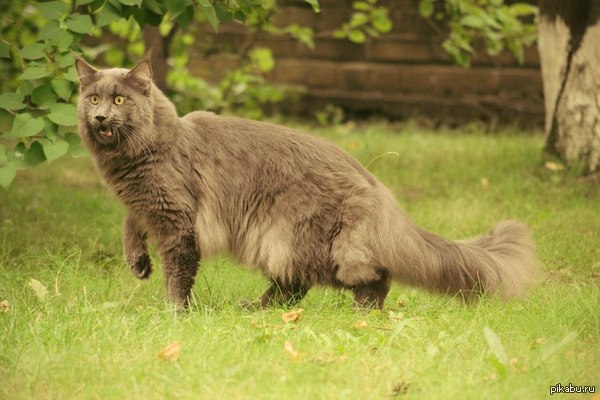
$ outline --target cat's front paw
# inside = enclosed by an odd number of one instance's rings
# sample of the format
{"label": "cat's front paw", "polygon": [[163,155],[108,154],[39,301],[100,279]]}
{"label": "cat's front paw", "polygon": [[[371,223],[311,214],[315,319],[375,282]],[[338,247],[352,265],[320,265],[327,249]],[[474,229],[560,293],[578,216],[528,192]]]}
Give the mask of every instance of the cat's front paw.
{"label": "cat's front paw", "polygon": [[139,279],[146,279],[150,276],[152,272],[152,268],[150,258],[148,254],[142,254],[134,259],[133,262],[129,263],[133,275]]}

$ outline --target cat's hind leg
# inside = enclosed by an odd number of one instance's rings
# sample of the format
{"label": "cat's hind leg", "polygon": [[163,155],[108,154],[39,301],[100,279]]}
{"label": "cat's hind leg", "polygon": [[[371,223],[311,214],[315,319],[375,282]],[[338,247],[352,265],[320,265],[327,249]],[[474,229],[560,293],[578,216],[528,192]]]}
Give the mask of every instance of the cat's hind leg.
{"label": "cat's hind leg", "polygon": [[260,303],[261,307],[278,306],[282,305],[288,307],[297,304],[305,296],[309,289],[309,288],[299,282],[283,283],[281,280],[273,279],[270,285],[260,298]]}
{"label": "cat's hind leg", "polygon": [[376,308],[383,309],[384,303],[391,286],[391,277],[388,270],[377,260],[368,244],[360,239],[364,236],[348,231],[342,231],[333,244],[331,253],[332,259],[336,266],[335,279],[336,285],[349,289],[354,293],[356,307],[361,308]]}
{"label": "cat's hind leg", "polygon": [[354,294],[355,298],[355,303],[358,308],[373,309],[383,309],[385,299],[390,289],[391,284],[391,280],[389,276],[388,271],[382,268],[380,271],[380,275],[378,279],[365,283],[361,283],[350,287]]}
{"label": "cat's hind leg", "polygon": [[293,306],[302,300],[308,291],[309,287],[298,282],[286,283],[278,279],[272,279],[269,286],[257,301],[243,300],[240,304],[241,307],[248,310],[261,309],[280,306],[289,307]]}

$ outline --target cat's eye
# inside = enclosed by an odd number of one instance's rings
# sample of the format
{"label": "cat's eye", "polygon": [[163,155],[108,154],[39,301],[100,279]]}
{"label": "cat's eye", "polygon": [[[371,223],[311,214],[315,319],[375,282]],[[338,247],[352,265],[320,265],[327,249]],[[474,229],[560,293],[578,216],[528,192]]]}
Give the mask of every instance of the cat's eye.
{"label": "cat's eye", "polygon": [[125,100],[123,96],[118,95],[114,97],[114,102],[116,105],[120,105],[123,104],[124,100]]}
{"label": "cat's eye", "polygon": [[99,103],[99,96],[95,94],[91,96],[90,97],[90,102],[94,105],[100,104]]}

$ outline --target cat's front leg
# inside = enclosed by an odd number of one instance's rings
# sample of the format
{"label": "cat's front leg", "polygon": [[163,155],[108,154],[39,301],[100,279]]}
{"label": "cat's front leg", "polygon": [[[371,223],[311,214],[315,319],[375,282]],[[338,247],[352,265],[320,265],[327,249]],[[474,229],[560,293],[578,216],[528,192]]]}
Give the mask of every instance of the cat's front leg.
{"label": "cat's front leg", "polygon": [[180,307],[187,308],[190,304],[191,290],[194,284],[197,271],[200,259],[200,253],[193,230],[190,229],[167,238],[161,241],[160,248],[164,263],[165,286],[170,300]]}
{"label": "cat's front leg", "polygon": [[129,213],[125,218],[123,225],[123,248],[125,261],[133,273],[138,279],[145,279],[149,277],[152,272],[151,263],[146,244],[146,234],[135,215]]}

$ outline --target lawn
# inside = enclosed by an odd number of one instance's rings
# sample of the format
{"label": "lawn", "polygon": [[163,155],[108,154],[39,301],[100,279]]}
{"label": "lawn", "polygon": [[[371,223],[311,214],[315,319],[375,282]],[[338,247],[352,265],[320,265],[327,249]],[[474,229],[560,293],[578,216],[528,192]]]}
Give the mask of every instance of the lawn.
{"label": "lawn", "polygon": [[[530,225],[546,277],[526,299],[505,302],[489,297],[470,305],[405,286],[394,285],[383,311],[353,311],[350,293],[317,287],[293,310],[244,311],[237,306],[241,299],[258,297],[268,283],[257,271],[245,269],[226,258],[203,260],[194,290],[196,303],[188,313],[174,313],[166,302],[159,270],[145,283],[132,277],[122,261],[120,237],[123,208],[102,184],[89,158],[69,159],[19,174],[10,188],[0,193],[0,399],[389,399],[526,399],[548,398],[551,385],[600,385],[600,185],[583,181],[575,173],[545,169],[540,153],[544,139],[538,134],[480,134],[476,128],[432,132],[406,125],[376,123],[308,129],[327,137],[351,153],[393,191],[409,215],[420,226],[455,240],[481,233],[502,219],[518,219]],[[281,314],[303,308],[296,321],[284,322]]]}

